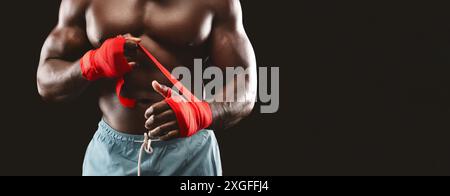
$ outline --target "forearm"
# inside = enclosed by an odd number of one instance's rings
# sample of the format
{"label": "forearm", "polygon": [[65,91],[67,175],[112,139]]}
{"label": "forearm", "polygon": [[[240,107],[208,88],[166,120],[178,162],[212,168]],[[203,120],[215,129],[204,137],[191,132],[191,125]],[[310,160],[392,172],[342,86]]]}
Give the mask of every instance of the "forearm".
{"label": "forearm", "polygon": [[234,126],[240,122],[243,119],[250,114],[254,106],[254,102],[212,102],[210,104],[213,115],[213,124],[209,128],[216,130],[224,130]]}
{"label": "forearm", "polygon": [[[234,99],[234,101],[209,101],[213,116],[213,122],[210,128],[217,130],[222,130],[227,129],[236,125],[237,124],[251,113],[254,107],[256,100],[256,82],[252,80],[246,83],[244,92],[237,93],[237,95]],[[236,84],[232,85],[226,85],[223,92],[215,96],[215,100],[226,100],[226,93],[231,91],[240,92],[236,89],[238,88]]]}
{"label": "forearm", "polygon": [[48,59],[39,67],[37,77],[37,81],[39,93],[44,100],[57,102],[62,101],[66,101],[77,97],[89,86],[90,82],[83,78],[80,68],[79,61],[74,62],[70,62],[58,59]]}

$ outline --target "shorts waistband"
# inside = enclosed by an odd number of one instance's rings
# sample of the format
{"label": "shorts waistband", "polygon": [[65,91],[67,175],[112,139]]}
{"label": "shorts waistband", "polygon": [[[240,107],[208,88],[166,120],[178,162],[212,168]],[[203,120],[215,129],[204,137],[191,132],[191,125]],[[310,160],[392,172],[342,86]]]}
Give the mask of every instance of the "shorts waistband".
{"label": "shorts waistband", "polygon": [[143,135],[134,135],[120,132],[111,127],[103,118],[99,123],[98,125],[100,129],[99,130],[100,133],[103,134],[107,135],[117,140],[131,142],[136,142],[145,140]]}
{"label": "shorts waistband", "polygon": [[[125,142],[141,143],[144,139],[144,135],[136,135],[124,133],[121,132],[116,130],[109,125],[103,118],[99,123],[98,126],[99,126],[99,130],[97,132],[102,135],[105,135],[115,140]],[[153,143],[158,144],[158,143],[165,144],[169,144],[179,142],[180,138],[176,139],[174,139],[169,141],[153,140],[152,141]]]}

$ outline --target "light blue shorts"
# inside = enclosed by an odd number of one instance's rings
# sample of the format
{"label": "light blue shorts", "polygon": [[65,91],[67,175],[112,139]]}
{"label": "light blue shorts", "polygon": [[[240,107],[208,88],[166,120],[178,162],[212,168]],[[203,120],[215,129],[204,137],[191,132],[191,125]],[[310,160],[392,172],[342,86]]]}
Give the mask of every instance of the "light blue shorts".
{"label": "light blue shorts", "polygon": [[[143,153],[142,166],[142,175],[149,176],[222,176],[222,171],[219,147],[214,132],[210,130],[202,130],[192,137],[177,139],[165,142],[161,141],[153,141],[152,145],[154,152],[150,154]],[[110,127],[103,119],[99,124],[98,129],[88,147],[85,156],[83,167],[83,176],[136,176],[138,171],[138,158],[141,145],[139,141],[143,141],[144,137],[139,135],[130,135],[119,132]]]}

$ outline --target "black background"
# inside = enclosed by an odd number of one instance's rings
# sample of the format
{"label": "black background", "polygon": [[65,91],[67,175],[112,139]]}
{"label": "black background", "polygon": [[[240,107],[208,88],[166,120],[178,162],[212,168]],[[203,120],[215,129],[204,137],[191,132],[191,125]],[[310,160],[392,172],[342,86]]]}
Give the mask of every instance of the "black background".
{"label": "black background", "polygon": [[[224,175],[450,175],[450,126],[449,97],[450,31],[448,6],[429,3],[358,2],[292,1],[258,1],[242,0],[246,28],[255,48],[259,66],[278,66],[281,70],[281,110],[275,114],[259,114],[259,107],[253,115],[231,130],[217,134],[221,145]],[[3,2],[1,15],[2,25],[1,70],[2,75],[0,151],[0,175],[80,175],[85,150],[96,128],[100,115],[93,93],[88,91],[79,101],[68,104],[47,104],[41,101],[36,91],[36,73],[41,47],[46,37],[56,23],[59,1]]]}

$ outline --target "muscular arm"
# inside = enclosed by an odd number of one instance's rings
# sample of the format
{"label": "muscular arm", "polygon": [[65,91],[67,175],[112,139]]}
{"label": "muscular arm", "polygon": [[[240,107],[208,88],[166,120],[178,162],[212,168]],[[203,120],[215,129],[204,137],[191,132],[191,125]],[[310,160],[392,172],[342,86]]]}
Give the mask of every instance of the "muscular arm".
{"label": "muscular arm", "polygon": [[[218,66],[226,73],[225,69],[228,67],[235,67],[240,66],[246,70],[243,77],[246,78],[244,84],[244,91],[240,94],[235,92],[236,99],[240,101],[222,102],[210,102],[213,113],[213,123],[212,128],[216,129],[225,129],[235,125],[241,120],[250,114],[253,109],[256,100],[257,82],[256,61],[254,51],[243,27],[241,6],[238,0],[224,0],[219,4],[214,24],[212,35],[211,55],[212,65]],[[240,77],[239,76],[232,81],[228,81],[221,92],[216,95],[225,100],[226,94],[233,91],[238,92],[238,85],[243,85],[237,83],[236,79]]]}
{"label": "muscular arm", "polygon": [[51,101],[62,101],[74,98],[80,94],[89,85],[88,81],[84,79],[81,73],[79,62],[79,58],[89,49],[89,43],[85,29],[85,18],[84,18],[87,0],[63,0],[61,4],[58,23],[46,40],[43,46],[37,74],[37,84],[39,93],[44,100]]}

